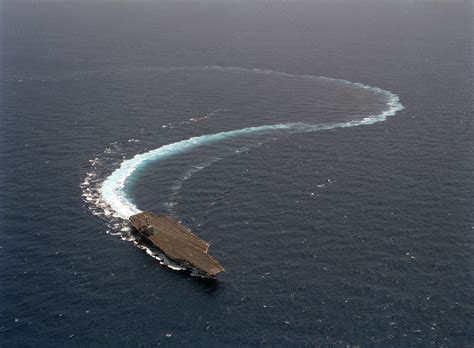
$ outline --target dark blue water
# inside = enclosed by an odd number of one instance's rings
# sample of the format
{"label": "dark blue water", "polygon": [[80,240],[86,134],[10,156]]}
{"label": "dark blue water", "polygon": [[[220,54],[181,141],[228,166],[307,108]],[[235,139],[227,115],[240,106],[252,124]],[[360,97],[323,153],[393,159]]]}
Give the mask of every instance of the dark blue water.
{"label": "dark blue water", "polygon": [[[0,174],[0,346],[225,346],[266,344],[273,346],[435,346],[460,347],[473,345],[473,275],[472,44],[472,2],[386,1],[276,2],[32,2],[7,0],[1,5]],[[194,137],[271,124],[338,124],[377,115],[387,109],[387,97],[351,84],[301,77],[307,75],[343,79],[386,90],[398,95],[405,109],[379,122],[351,127],[298,131],[272,131],[222,139],[146,165],[127,180],[126,195],[137,209],[170,213],[211,243],[211,252],[227,270],[216,282],[203,281],[183,272],[173,272],[129,241],[131,232],[100,195],[100,186],[126,158]],[[255,68],[288,73],[259,73]]]}

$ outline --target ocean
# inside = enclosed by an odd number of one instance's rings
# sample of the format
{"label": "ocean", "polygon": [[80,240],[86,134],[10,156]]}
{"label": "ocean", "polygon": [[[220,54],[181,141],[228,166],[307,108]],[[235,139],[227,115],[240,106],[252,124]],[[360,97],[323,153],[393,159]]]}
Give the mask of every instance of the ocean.
{"label": "ocean", "polygon": [[[320,346],[343,347],[470,347],[474,344],[473,247],[472,24],[472,1],[386,0],[299,0],[107,1],[5,0],[0,5],[0,347],[131,346]],[[214,280],[199,278],[166,262],[162,255],[141,244],[127,222],[130,215],[141,211],[169,214],[211,244],[210,253],[227,269]]]}

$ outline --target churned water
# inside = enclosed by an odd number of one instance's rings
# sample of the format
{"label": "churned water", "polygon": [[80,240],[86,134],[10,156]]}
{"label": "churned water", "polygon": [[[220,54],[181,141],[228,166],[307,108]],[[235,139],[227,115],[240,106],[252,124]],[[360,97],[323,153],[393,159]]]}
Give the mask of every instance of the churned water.
{"label": "churned water", "polygon": [[[375,1],[302,2],[50,2],[6,1],[2,6],[1,138],[0,339],[1,346],[169,346],[281,345],[310,346],[468,346],[473,344],[472,252],[473,216],[472,162],[471,5],[468,1],[437,2]],[[212,283],[163,266],[162,256],[138,244],[127,222],[128,215],[145,210],[174,216],[211,244],[211,252],[227,270]]]}

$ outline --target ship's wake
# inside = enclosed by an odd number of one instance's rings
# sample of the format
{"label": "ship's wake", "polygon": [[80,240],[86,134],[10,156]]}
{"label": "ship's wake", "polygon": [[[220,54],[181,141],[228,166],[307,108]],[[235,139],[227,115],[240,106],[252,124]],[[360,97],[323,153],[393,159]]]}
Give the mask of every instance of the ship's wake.
{"label": "ship's wake", "polygon": [[[142,170],[151,164],[155,165],[174,156],[197,150],[201,147],[222,142],[228,142],[238,138],[243,139],[256,136],[275,135],[286,135],[368,125],[384,121],[389,117],[394,115],[403,108],[397,95],[389,91],[349,81],[309,75],[295,75],[269,70],[214,66],[212,67],[196,67],[195,69],[238,73],[240,71],[248,73],[271,75],[288,78],[331,82],[366,91],[381,96],[385,100],[386,108],[377,115],[366,115],[360,118],[348,121],[338,122],[311,123],[306,121],[260,125],[196,136],[171,143],[149,151],[136,154],[131,158],[125,159],[122,149],[125,145],[112,144],[101,154],[91,161],[91,168],[81,185],[84,200],[93,214],[102,218],[108,223],[108,233],[118,235],[124,239],[129,240],[139,247],[145,249],[150,255],[175,268],[180,268],[166,261],[163,256],[142,245],[131,232],[128,223],[128,218],[132,215],[141,212],[128,191],[130,180]],[[188,180],[192,175],[220,160],[222,157],[214,156],[197,165],[191,165],[174,184],[171,195],[164,204],[171,210],[176,202],[176,196],[184,181]],[[133,145],[139,149],[139,140],[130,139],[126,145],[128,153]],[[181,68],[190,70],[194,68]]]}

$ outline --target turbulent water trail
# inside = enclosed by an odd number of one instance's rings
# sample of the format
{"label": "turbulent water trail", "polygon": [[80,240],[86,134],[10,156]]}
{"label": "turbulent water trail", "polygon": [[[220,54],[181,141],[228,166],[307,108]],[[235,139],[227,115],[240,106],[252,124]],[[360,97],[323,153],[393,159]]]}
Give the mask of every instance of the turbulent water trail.
{"label": "turbulent water trail", "polygon": [[[369,115],[360,119],[337,123],[316,123],[298,122],[271,124],[202,135],[175,142],[144,153],[139,153],[132,158],[123,160],[120,164],[116,162],[111,162],[109,155],[98,157],[91,161],[92,169],[87,175],[81,186],[83,190],[83,196],[94,214],[105,218],[109,226],[109,232],[119,234],[122,238],[131,240],[140,247],[129,233],[128,225],[123,223],[132,215],[141,212],[127,192],[127,185],[133,176],[148,165],[198,148],[206,145],[213,144],[236,138],[242,138],[253,135],[301,133],[374,124],[385,120],[403,109],[398,96],[390,91],[344,80],[310,75],[295,75],[269,70],[234,67],[205,66],[201,67],[167,68],[166,69],[205,71],[241,72],[284,77],[326,81],[343,84],[356,88],[368,90],[385,98],[386,102],[386,109],[378,115]],[[207,163],[190,169],[176,182],[180,185],[192,175],[203,168],[213,164],[217,159],[212,159]],[[99,166],[116,167],[114,171],[105,178],[101,177]],[[123,155],[115,143],[103,153],[117,152],[116,157],[121,160]],[[163,256],[147,250],[149,254],[161,260]],[[170,202],[164,202],[165,204],[174,201],[172,196]],[[177,194],[178,187],[172,194]]]}
{"label": "turbulent water trail", "polygon": [[127,193],[126,188],[127,180],[140,169],[153,162],[155,163],[168,158],[194,149],[200,146],[211,144],[230,139],[249,135],[282,132],[308,132],[364,125],[369,125],[377,122],[384,121],[387,117],[395,115],[400,110],[404,107],[400,104],[398,96],[390,92],[371,87],[365,86],[362,88],[373,88],[387,96],[388,109],[379,115],[369,116],[360,120],[355,120],[343,123],[323,124],[292,123],[258,126],[217,133],[198,136],[166,145],[161,147],[135,156],[122,162],[120,166],[109,176],[104,181],[100,189],[100,194],[102,199],[110,208],[115,214],[124,219],[128,219],[128,217],[141,211],[133,202]]}

